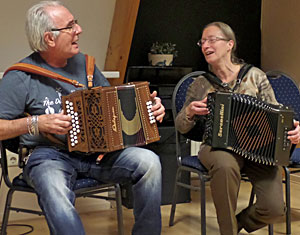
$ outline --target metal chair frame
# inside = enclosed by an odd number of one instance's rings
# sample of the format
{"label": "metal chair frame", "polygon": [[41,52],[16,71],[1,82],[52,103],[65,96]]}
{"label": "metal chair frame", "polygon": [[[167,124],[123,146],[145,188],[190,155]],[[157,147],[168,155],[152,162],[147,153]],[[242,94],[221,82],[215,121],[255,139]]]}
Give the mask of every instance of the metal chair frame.
{"label": "metal chair frame", "polygon": [[[33,210],[31,209],[14,207],[12,206],[13,194],[16,192],[25,192],[29,193],[36,194],[35,190],[26,184],[26,182],[24,181],[20,183],[21,180],[17,176],[12,180],[10,179],[8,169],[6,148],[1,140],[0,145],[1,153],[0,157],[2,172],[2,176],[4,180],[5,184],[8,188],[4,210],[1,229],[0,235],[4,235],[8,233],[6,232],[9,218],[10,211],[14,211],[18,212],[29,213],[39,215],[43,215],[42,211]],[[123,221],[122,204],[120,185],[116,183],[102,183],[97,181],[93,179],[89,179],[93,184],[74,190],[76,198],[81,197],[87,197],[99,199],[112,200],[116,201],[117,214],[118,228],[118,235],[124,235]],[[115,197],[98,195],[99,194],[105,192],[111,192],[115,192]],[[16,153],[18,151],[13,151]]]}

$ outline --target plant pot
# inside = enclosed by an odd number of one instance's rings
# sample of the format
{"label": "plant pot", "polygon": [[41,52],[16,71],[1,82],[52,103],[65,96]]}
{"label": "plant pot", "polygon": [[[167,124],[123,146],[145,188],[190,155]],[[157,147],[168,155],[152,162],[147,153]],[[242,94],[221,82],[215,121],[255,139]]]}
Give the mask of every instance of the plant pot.
{"label": "plant pot", "polygon": [[155,66],[172,66],[173,62],[173,58],[174,58],[173,54],[154,54],[148,53],[148,60],[150,65]]}

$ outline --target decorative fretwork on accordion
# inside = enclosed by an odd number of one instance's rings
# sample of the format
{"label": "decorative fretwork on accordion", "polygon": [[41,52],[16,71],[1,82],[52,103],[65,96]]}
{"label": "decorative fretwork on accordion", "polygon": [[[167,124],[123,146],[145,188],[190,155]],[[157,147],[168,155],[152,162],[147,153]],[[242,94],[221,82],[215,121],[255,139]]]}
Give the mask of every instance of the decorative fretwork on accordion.
{"label": "decorative fretwork on accordion", "polygon": [[72,117],[72,129],[68,134],[68,143],[69,151],[94,152],[109,152],[125,148],[131,146],[138,146],[145,145],[160,139],[156,122],[151,110],[152,104],[148,82],[137,82],[119,86],[103,87],[98,87],[91,89],[82,90],[74,92],[67,96],[63,96],[62,99],[64,112]]}
{"label": "decorative fretwork on accordion", "polygon": [[205,142],[215,148],[228,149],[252,161],[268,165],[288,165],[290,154],[290,142],[287,138],[287,132],[293,128],[293,118],[294,112],[286,106],[280,105],[272,105],[265,102],[261,101],[254,97],[246,95],[220,92],[209,93],[207,103],[209,112],[206,123],[204,136]]}

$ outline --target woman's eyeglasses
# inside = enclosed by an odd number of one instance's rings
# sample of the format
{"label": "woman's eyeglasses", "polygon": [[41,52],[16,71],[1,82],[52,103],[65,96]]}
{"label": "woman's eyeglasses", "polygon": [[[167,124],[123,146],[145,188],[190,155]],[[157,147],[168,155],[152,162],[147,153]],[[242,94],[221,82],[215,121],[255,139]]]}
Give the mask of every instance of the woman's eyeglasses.
{"label": "woman's eyeglasses", "polygon": [[229,39],[227,39],[219,37],[209,37],[211,38],[204,39],[200,39],[197,43],[198,46],[201,47],[203,46],[205,42],[209,42],[207,43],[212,44],[216,42],[221,40],[224,41],[229,41]]}

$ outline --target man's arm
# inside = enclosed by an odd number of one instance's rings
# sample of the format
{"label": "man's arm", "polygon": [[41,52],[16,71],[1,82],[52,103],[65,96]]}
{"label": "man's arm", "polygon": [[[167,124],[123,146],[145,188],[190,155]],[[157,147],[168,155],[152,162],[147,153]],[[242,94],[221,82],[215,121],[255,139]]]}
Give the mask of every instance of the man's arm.
{"label": "man's arm", "polygon": [[11,138],[24,134],[28,133],[27,122],[27,118],[19,118],[21,119],[9,120],[0,119],[0,140],[10,139]]}
{"label": "man's arm", "polygon": [[[71,117],[62,113],[38,115],[37,119],[37,123],[39,132],[41,132],[61,135],[66,134],[72,128],[71,123]],[[32,117],[31,116],[27,117],[13,120],[8,120],[0,119],[0,140],[9,139],[20,135],[29,133],[30,127],[32,124]]]}

